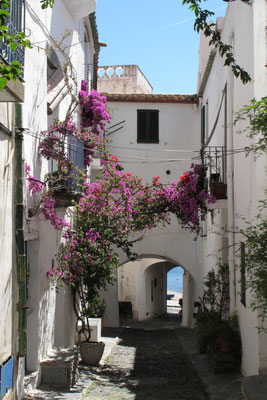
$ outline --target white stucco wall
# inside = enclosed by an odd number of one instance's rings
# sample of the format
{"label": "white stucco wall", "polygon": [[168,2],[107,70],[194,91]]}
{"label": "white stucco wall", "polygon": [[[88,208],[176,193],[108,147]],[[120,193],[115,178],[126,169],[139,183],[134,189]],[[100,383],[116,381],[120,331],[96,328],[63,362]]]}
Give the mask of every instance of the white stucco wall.
{"label": "white stucco wall", "polygon": [[[199,155],[200,139],[200,117],[196,104],[150,103],[114,102],[108,102],[108,108],[112,117],[111,126],[124,120],[123,128],[110,136],[112,143],[107,148],[118,157],[120,162],[128,172],[135,174],[143,178],[144,182],[151,182],[154,176],[160,176],[160,182],[167,183],[179,178],[185,169],[189,168],[192,161],[190,158]],[[137,109],[146,109],[159,110],[159,144],[137,143]],[[168,169],[170,171],[170,175],[165,174]],[[175,160],[165,162],[164,160]]]}
{"label": "white stucco wall", "polygon": [[[252,311],[249,306],[251,297],[247,291],[247,307],[240,302],[240,262],[238,252],[241,237],[233,233],[236,227],[245,228],[243,217],[250,222],[257,213],[258,200],[265,197],[264,192],[266,188],[266,157],[259,157],[256,162],[252,153],[247,156],[244,152],[237,155],[236,149],[241,149],[252,144],[252,140],[247,138],[245,133],[239,134],[238,130],[244,129],[249,123],[244,122],[234,126],[234,114],[237,109],[247,104],[255,97],[259,99],[266,94],[267,87],[266,60],[266,34],[265,29],[267,13],[267,5],[265,0],[258,0],[249,4],[238,1],[228,4],[222,32],[222,41],[232,45],[234,55],[237,61],[251,76],[254,81],[245,85],[238,78],[234,78],[230,69],[223,66],[224,62],[217,53],[202,99],[202,105],[208,104],[208,133],[210,134],[215,123],[225,86],[227,85],[226,98],[228,102],[223,102],[217,125],[208,146],[226,145],[228,150],[235,153],[227,156],[227,168],[228,200],[221,200],[226,208],[222,219],[219,214],[218,201],[213,221],[209,220],[207,227],[207,238],[203,238],[203,265],[202,269],[204,277],[211,264],[207,259],[207,255],[218,250],[220,255],[222,246],[217,236],[210,232],[213,228],[229,228],[228,241],[230,246],[227,255],[230,267],[231,289],[231,310],[237,309],[238,313],[243,346],[242,373],[246,375],[258,374],[259,370],[265,368],[267,341],[266,335],[259,335],[257,330],[258,322],[257,313]],[[226,138],[224,138],[225,128],[226,127]],[[202,55],[205,59],[205,50]]]}
{"label": "white stucco wall", "polygon": [[[1,269],[0,292],[1,301],[0,304],[0,365],[4,363],[13,353],[12,328],[13,302],[13,281],[14,277],[13,264],[14,240],[14,235],[13,204],[14,200],[13,187],[14,183],[13,178],[14,170],[13,165],[14,137],[10,137],[0,129],[0,144],[1,148],[0,155],[0,238]],[[2,108],[6,108],[9,106],[1,104]],[[9,125],[7,122],[5,126]]]}
{"label": "white stucco wall", "polygon": [[165,261],[161,261],[156,258],[148,257],[132,262],[128,262],[122,265],[118,270],[118,296],[119,302],[132,302],[133,321],[137,321],[160,315],[166,312],[166,274],[169,263]]}
{"label": "white stucco wall", "polygon": [[[121,121],[126,120],[122,124],[123,128],[111,135],[112,141],[111,145],[107,145],[108,151],[117,156],[125,171],[139,176],[146,182],[151,183],[154,176],[160,176],[160,182],[167,183],[179,179],[183,172],[190,167],[193,157],[199,156],[200,140],[200,114],[196,104],[161,103],[150,102],[108,102],[108,108],[112,116],[111,127]],[[180,265],[187,271],[193,282],[198,276],[197,245],[192,234],[182,229],[176,218],[173,218],[171,225],[164,228],[158,228],[150,232],[146,232],[142,241],[135,243],[133,249],[141,258],[141,262],[128,263],[119,268],[118,275],[119,301],[131,301],[133,306],[134,319],[138,320],[147,318],[164,312],[166,305],[166,293],[155,293],[159,298],[159,302],[149,300],[151,289],[151,281],[156,278],[159,271],[163,272],[165,283],[167,271],[162,261],[162,268],[151,259],[158,256],[163,260],[171,260],[173,266]],[[159,110],[159,143],[137,143],[137,109],[146,109]],[[194,293],[194,284],[187,287],[190,292],[187,297],[188,305],[187,326],[191,326],[193,302],[197,300]],[[123,264],[126,260],[123,254],[121,258]],[[146,268],[141,267],[146,262]],[[149,259],[142,259],[143,255]]]}
{"label": "white stucco wall", "polygon": [[[54,118],[65,119],[67,110],[70,103],[70,95],[66,96],[54,110],[52,115],[48,116],[47,111],[47,104],[52,98],[48,95],[47,82],[47,44],[53,47],[62,66],[66,60],[56,44],[68,30],[69,32],[61,46],[73,64],[77,87],[74,86],[74,93],[80,89],[81,80],[87,77],[92,81],[92,75],[86,76],[86,65],[93,65],[94,45],[88,14],[95,10],[96,0],[84,1],[79,9],[73,7],[74,3],[67,0],[57,0],[53,9],[41,10],[40,3],[33,0],[29,0],[26,5],[26,24],[27,30],[30,34],[29,38],[33,44],[33,48],[25,50],[25,101],[22,107],[22,125],[25,129],[24,136],[24,158],[31,168],[31,174],[42,181],[46,173],[50,171],[51,166],[49,162],[39,156],[38,149],[41,132],[47,128]],[[28,343],[26,369],[31,372],[35,371],[39,372],[40,363],[47,355],[53,346],[67,346],[72,345],[75,325],[70,288],[65,288],[57,293],[51,286],[46,274],[51,267],[52,263],[56,264],[55,255],[62,241],[62,233],[54,229],[49,222],[45,221],[43,216],[40,212],[29,219],[26,208],[25,217],[25,239],[27,246],[28,287],[27,336]],[[70,209],[57,209],[60,216],[70,220]],[[32,206],[34,202],[25,191],[24,198],[26,207]],[[85,34],[89,34],[89,40],[85,42]],[[76,111],[73,116],[76,122],[78,115]],[[18,397],[22,399],[23,393],[18,393]],[[85,16],[85,18],[78,20],[78,16]],[[19,371],[21,377],[25,371]]]}

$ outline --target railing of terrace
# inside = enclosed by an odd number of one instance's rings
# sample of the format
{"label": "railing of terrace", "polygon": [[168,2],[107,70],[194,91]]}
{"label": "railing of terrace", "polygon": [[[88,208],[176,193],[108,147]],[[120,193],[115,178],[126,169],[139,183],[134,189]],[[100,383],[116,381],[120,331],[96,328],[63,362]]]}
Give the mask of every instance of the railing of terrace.
{"label": "railing of terrace", "polygon": [[227,197],[226,190],[227,192],[227,174],[226,176],[227,168],[227,157],[226,150],[225,146],[206,146],[202,151],[202,158],[204,163],[207,167],[207,176],[209,184],[209,188],[214,195],[218,199],[222,199]]}
{"label": "railing of terrace", "polygon": [[[11,34],[15,34],[19,32],[24,32],[25,28],[25,0],[10,0],[10,17],[8,25],[10,35]],[[8,44],[3,40],[0,44],[0,56],[6,63],[10,64],[15,60],[19,62],[22,66],[21,73],[21,79],[24,75],[24,48],[21,46],[17,46],[16,50],[13,52]]]}

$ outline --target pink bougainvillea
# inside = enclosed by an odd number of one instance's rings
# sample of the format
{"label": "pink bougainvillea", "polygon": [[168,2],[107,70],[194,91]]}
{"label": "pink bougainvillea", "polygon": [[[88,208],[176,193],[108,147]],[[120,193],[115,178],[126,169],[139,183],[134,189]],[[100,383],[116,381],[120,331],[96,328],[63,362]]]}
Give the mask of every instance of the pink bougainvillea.
{"label": "pink bougainvillea", "polygon": [[[100,156],[100,163],[103,167],[101,176],[94,183],[90,183],[84,178],[81,182],[81,191],[79,200],[75,204],[74,223],[75,229],[71,230],[70,225],[56,214],[54,196],[42,188],[36,188],[30,190],[43,190],[42,211],[46,219],[50,221],[56,229],[64,229],[65,242],[57,254],[58,265],[52,269],[48,275],[54,279],[68,285],[75,285],[79,287],[90,285],[90,294],[94,295],[109,282],[113,279],[111,266],[118,266],[119,260],[115,248],[121,248],[129,257],[133,257],[132,247],[135,241],[141,240],[143,233],[158,226],[170,223],[170,214],[175,214],[183,227],[188,229],[197,236],[201,230],[201,221],[205,219],[208,209],[208,204],[215,201],[214,197],[204,190],[205,167],[201,165],[194,165],[177,180],[167,185],[161,184],[159,176],[154,177],[151,183],[143,183],[142,179],[123,170],[116,156],[110,154],[105,150],[103,132],[106,128],[106,123],[111,121],[106,109],[106,99],[96,91],[88,93],[86,82],[82,80],[82,87],[79,93],[79,99],[82,121],[80,130],[71,120],[61,122],[56,119],[44,134],[44,138],[40,145],[40,152],[45,158],[57,160],[61,169],[60,173],[73,173],[74,168],[69,158],[66,144],[70,135],[74,137],[84,146],[85,166],[89,166],[96,150]],[[131,238],[135,233],[135,239]]]}
{"label": "pink bougainvillea", "polygon": [[91,127],[93,133],[99,135],[106,130],[106,122],[110,122],[110,116],[107,112],[106,107],[106,97],[101,95],[95,90],[93,90],[89,93],[88,93],[86,81],[83,80],[81,84],[81,89],[79,92],[79,103],[81,107],[81,114],[82,122],[81,124],[83,128]]}
{"label": "pink bougainvillea", "polygon": [[43,183],[42,183],[34,176],[30,175],[31,170],[29,165],[26,162],[25,165],[26,180],[27,179],[29,185],[28,190],[29,188],[29,193],[33,195],[37,193],[39,193],[43,191]]}

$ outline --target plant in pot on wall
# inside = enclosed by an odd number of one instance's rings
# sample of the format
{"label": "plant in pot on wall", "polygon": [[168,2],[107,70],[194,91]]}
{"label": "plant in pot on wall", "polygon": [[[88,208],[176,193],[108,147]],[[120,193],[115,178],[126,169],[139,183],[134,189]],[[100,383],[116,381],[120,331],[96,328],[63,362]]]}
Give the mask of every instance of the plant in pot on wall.
{"label": "plant in pot on wall", "polygon": [[209,271],[204,282],[205,289],[201,298],[200,299],[200,307],[197,316],[197,333],[199,352],[204,353],[216,349],[218,342],[218,338],[222,321],[226,319],[229,313],[229,269],[227,264],[223,264],[219,259],[217,262],[217,273],[213,270]]}
{"label": "plant in pot on wall", "polygon": [[214,173],[210,175],[210,188],[211,192],[215,197],[217,199],[226,199],[227,197],[227,184],[221,181],[219,173]]}
{"label": "plant in pot on wall", "polygon": [[[76,329],[78,333],[78,342],[80,349],[81,358],[84,363],[93,365],[97,365],[100,361],[104,351],[105,344],[100,340],[101,336],[101,321],[94,312],[96,309],[92,310],[92,304],[97,304],[100,299],[97,297],[93,297],[93,290],[88,292],[88,287],[83,287],[73,288],[73,299],[74,309],[76,316]],[[104,311],[105,305],[102,303],[102,312]],[[91,319],[95,319],[97,323],[95,324]],[[96,329],[92,335],[92,329]]]}
{"label": "plant in pot on wall", "polygon": [[88,315],[92,318],[100,319],[101,321],[101,331],[103,328],[103,320],[106,308],[106,305],[104,300],[99,297],[95,297],[88,305]]}

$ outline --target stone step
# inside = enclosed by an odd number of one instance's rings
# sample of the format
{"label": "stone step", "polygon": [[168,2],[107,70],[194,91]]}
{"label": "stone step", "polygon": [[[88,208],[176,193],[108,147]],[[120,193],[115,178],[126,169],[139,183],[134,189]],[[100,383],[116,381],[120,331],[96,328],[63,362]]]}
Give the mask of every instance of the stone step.
{"label": "stone step", "polygon": [[74,347],[65,348],[61,347],[53,348],[48,357],[41,362],[41,386],[46,386],[46,385],[68,389],[74,386],[77,381],[78,377],[78,368],[79,360],[78,349],[76,346]]}

